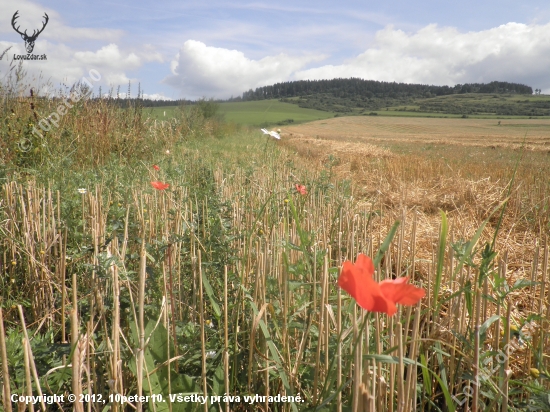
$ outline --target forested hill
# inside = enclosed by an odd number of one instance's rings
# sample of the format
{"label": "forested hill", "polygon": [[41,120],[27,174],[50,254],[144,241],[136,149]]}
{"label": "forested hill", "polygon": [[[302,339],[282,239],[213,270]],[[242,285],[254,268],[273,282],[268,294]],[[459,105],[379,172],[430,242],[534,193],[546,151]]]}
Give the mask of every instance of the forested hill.
{"label": "forested hill", "polygon": [[[388,82],[352,78],[346,79],[292,81],[261,87],[243,93],[242,97],[233,98],[229,101],[255,101],[267,99],[278,99],[282,102],[296,104],[303,108],[315,109],[348,115],[357,114],[377,114],[376,111],[385,110],[396,110],[405,112],[474,115],[511,115],[534,116],[550,116],[550,100],[534,97],[525,99],[526,95],[533,95],[533,89],[526,85],[507,82],[474,83],[460,84],[453,86],[442,86]],[[535,94],[540,96],[540,90],[536,89]]]}
{"label": "forested hill", "polygon": [[502,93],[533,94],[533,88],[522,84],[494,81],[486,84],[482,83],[458,84],[454,87],[377,81],[355,78],[343,79],[339,78],[330,80],[305,80],[277,83],[273,85],[260,87],[243,93],[242,97],[231,99],[246,101],[279,98],[288,98],[321,94],[329,94],[339,98],[365,97],[370,98],[389,98],[393,99],[406,97],[411,98],[433,97],[438,96],[465,93]]}

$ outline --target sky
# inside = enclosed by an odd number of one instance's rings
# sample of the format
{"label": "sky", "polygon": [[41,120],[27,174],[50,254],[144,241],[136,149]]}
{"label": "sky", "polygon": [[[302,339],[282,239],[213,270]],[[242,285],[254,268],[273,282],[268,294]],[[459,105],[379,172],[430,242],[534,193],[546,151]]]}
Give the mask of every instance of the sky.
{"label": "sky", "polygon": [[18,11],[15,27],[29,35],[43,26],[45,12],[49,18],[47,25],[36,39],[33,54],[47,56],[47,60],[22,61],[30,83],[46,93],[65,88],[85,78],[93,85],[95,92],[126,94],[130,83],[130,96],[136,97],[139,85],[146,98],[186,99],[238,97],[247,90],[280,82],[308,79],[357,78],[372,80],[441,85],[503,81],[523,83],[550,95],[550,2],[546,0],[467,0],[458,2],[447,0],[366,0],[266,1],[218,0],[114,1],[52,0],[46,1],[0,0],[0,54],[11,46],[0,61],[0,79],[5,79],[18,61],[13,61],[14,55],[26,54],[24,41],[12,26],[13,14]]}

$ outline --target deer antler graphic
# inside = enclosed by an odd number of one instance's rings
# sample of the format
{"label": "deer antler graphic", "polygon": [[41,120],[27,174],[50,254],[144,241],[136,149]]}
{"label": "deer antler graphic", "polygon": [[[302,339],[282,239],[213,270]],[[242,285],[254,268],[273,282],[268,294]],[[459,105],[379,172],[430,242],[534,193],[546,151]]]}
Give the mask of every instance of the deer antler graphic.
{"label": "deer antler graphic", "polygon": [[16,11],[12,18],[12,26],[17,33],[21,35],[21,36],[25,42],[25,46],[28,53],[32,53],[34,48],[34,44],[39,34],[43,31],[47,24],[49,20],[48,14],[44,13],[45,22],[43,22],[43,26],[39,31],[34,30],[31,36],[27,35],[27,30],[24,32],[19,31],[19,26],[15,27],[16,21],[18,17],[18,11]]}

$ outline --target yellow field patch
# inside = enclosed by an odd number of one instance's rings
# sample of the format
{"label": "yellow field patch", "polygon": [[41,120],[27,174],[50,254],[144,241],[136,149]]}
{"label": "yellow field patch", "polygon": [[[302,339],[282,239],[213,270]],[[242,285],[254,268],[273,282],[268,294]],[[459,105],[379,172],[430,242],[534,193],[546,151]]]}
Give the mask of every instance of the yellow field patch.
{"label": "yellow field patch", "polygon": [[456,145],[517,148],[524,144],[528,150],[550,150],[550,120],[542,119],[510,119],[496,120],[492,119],[418,118],[372,116],[364,117],[355,116],[330,119],[283,128],[283,133],[290,137],[315,138],[334,141],[382,143],[442,143]]}

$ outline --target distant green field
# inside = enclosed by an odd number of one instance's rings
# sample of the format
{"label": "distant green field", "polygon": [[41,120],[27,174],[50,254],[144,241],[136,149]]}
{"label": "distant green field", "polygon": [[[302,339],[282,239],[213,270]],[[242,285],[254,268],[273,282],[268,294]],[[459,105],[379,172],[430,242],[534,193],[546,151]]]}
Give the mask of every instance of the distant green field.
{"label": "distant green field", "polygon": [[399,97],[395,98],[383,97],[343,97],[328,93],[324,93],[284,99],[288,102],[299,105],[304,108],[328,110],[337,112],[344,116],[367,115],[374,112],[378,115],[408,117],[459,117],[466,116],[476,118],[550,118],[550,95],[532,95],[481,93],[456,94],[432,97]]}
{"label": "distant green field", "polygon": [[[227,121],[239,124],[257,127],[264,127],[280,125],[297,124],[334,117],[335,113],[331,112],[302,108],[294,104],[280,102],[276,99],[271,100],[219,103],[219,113]],[[144,112],[159,120],[164,120],[172,118],[179,109],[177,106],[163,106],[152,108],[144,108]]]}
{"label": "distant green field", "polygon": [[240,102],[220,103],[220,113],[224,115],[225,119],[239,124],[262,127],[266,126],[294,124],[334,117],[335,113],[331,112],[302,108],[294,104],[286,103],[275,100],[267,100]]}
{"label": "distant green field", "polygon": [[460,117],[464,114],[472,118],[493,118],[502,119],[521,118],[525,119],[530,118],[544,119],[549,118],[548,111],[550,107],[550,95],[537,95],[491,94],[467,93],[441,96],[423,99],[416,99],[414,104],[394,106],[387,111],[378,111],[378,114],[410,117]]}
{"label": "distant green field", "polygon": [[158,120],[166,120],[174,117],[175,111],[178,110],[178,106],[163,106],[159,107],[150,108],[152,107],[142,109],[145,113]]}
{"label": "distant green field", "polygon": [[[497,95],[491,94],[460,94],[456,95],[442,96],[417,100],[409,104],[373,109],[355,107],[348,111],[338,112],[318,110],[311,108],[300,107],[296,104],[282,102],[276,99],[255,101],[219,103],[219,113],[229,122],[256,127],[267,127],[297,124],[341,116],[347,116],[375,114],[379,116],[404,117],[417,117],[458,118],[462,117],[495,119],[532,118],[544,119],[550,117],[546,114],[550,105],[550,96]],[[172,118],[178,108],[173,105],[153,108],[144,108],[145,112],[160,120]],[[332,107],[341,107],[336,104]]]}

